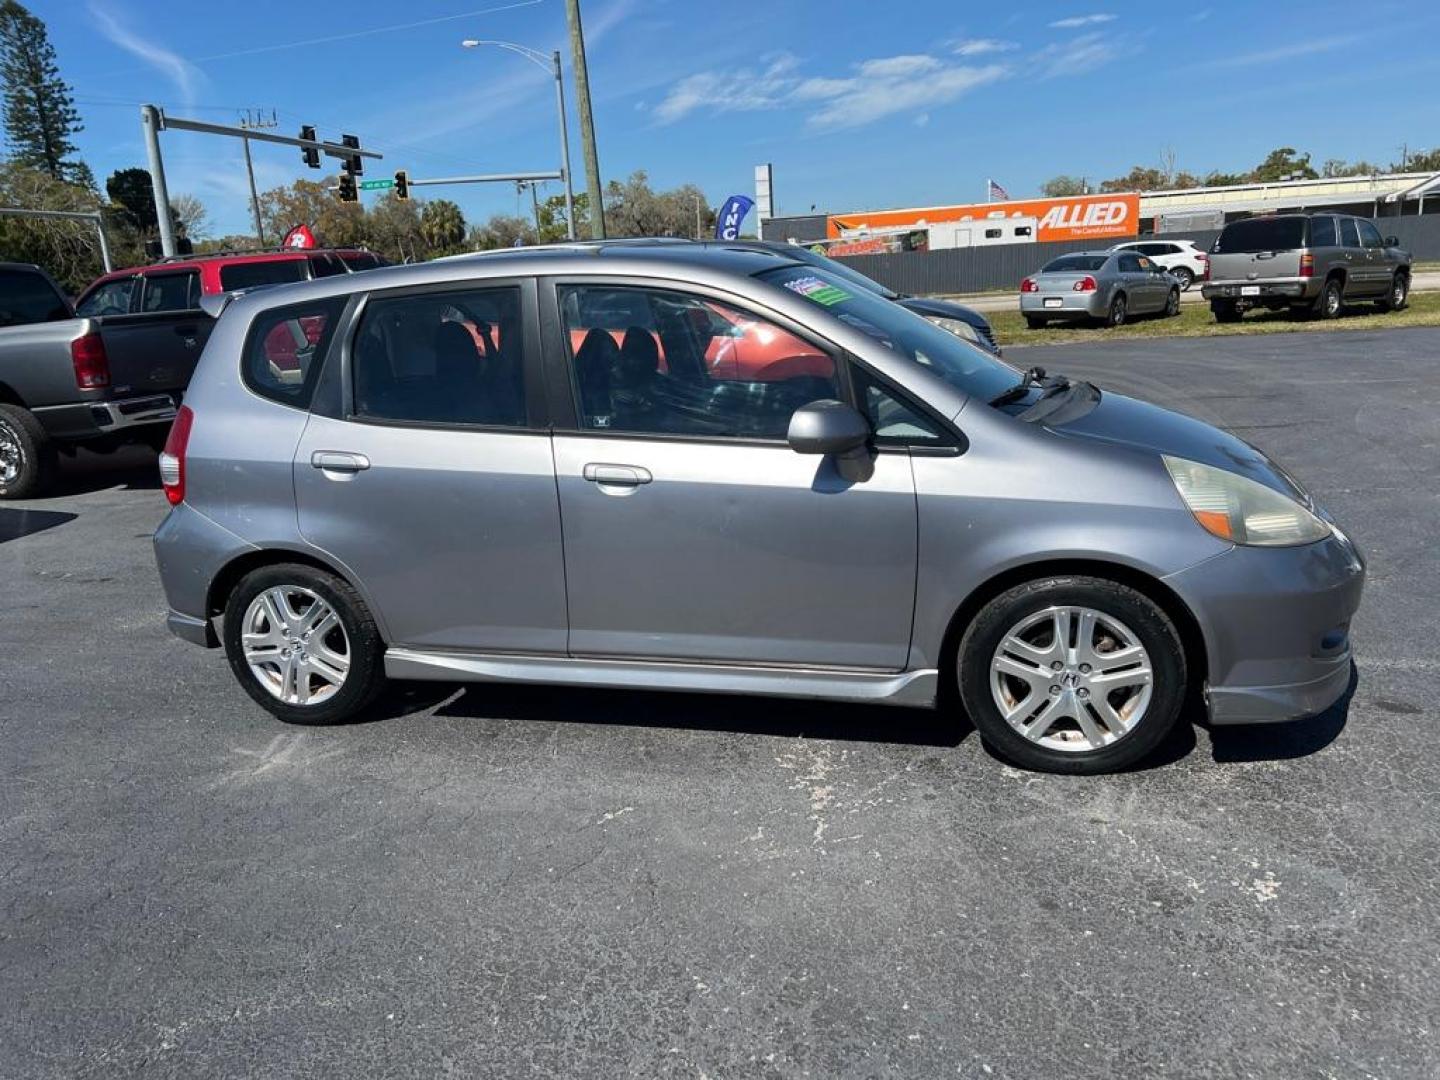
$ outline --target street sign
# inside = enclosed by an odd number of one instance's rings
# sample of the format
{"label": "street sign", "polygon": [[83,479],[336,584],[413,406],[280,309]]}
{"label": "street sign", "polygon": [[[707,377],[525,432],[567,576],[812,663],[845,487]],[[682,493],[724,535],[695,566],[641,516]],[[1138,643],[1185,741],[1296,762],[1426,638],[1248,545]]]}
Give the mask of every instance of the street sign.
{"label": "street sign", "polygon": [[360,182],[358,186],[360,190],[367,191],[392,189],[395,185],[395,180],[392,178],[378,178],[376,179],[364,180]]}

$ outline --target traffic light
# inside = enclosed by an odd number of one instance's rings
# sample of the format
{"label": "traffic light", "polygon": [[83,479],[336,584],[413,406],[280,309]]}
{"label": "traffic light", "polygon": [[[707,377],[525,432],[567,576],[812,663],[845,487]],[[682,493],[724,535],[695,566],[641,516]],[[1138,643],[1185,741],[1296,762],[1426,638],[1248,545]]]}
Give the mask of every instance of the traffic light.
{"label": "traffic light", "polygon": [[338,195],[341,202],[357,202],[359,197],[355,178],[347,172],[342,172],[339,177],[338,184]]}
{"label": "traffic light", "polygon": [[[344,170],[353,176],[363,175],[363,158],[358,154],[353,154],[342,159]],[[343,146],[356,150],[360,149],[360,142],[358,136],[347,134],[341,136],[341,142]]]}
{"label": "traffic light", "polygon": [[407,170],[401,170],[395,171],[394,178],[394,189],[395,197],[399,200],[408,200],[410,197],[409,191],[410,181]]}
{"label": "traffic light", "polygon": [[[302,147],[303,162],[309,167],[314,168],[320,168],[320,151],[313,147]],[[316,128],[312,125],[303,125],[300,130],[299,138],[303,140],[316,140]]]}

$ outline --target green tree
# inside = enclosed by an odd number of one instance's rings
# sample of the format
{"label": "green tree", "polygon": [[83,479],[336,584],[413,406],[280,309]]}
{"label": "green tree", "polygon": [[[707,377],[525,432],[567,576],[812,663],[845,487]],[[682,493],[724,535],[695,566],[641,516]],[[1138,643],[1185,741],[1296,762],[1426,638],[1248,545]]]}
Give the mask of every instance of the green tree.
{"label": "green tree", "polygon": [[517,240],[527,245],[535,243],[536,239],[533,223],[522,217],[510,215],[496,214],[482,224],[472,228],[467,237],[468,246],[473,250],[484,250],[513,247]]}
{"label": "green tree", "polygon": [[[1403,171],[1420,172],[1440,172],[1440,147],[1429,151],[1418,151],[1409,155],[1407,161],[1403,167]],[[1396,171],[1402,171],[1401,166],[1396,166]]]}
{"label": "green tree", "polygon": [[[34,263],[43,267],[70,289],[77,291],[100,274],[102,269],[98,238],[94,226],[89,222],[0,216],[0,248],[6,259]],[[93,213],[102,209],[100,199],[92,189],[58,180],[45,170],[7,160],[0,163],[0,205],[39,209]],[[129,252],[121,252],[112,242],[112,252],[119,266]],[[107,229],[107,238],[114,240],[114,232]]]}
{"label": "green tree", "polygon": [[1310,154],[1298,154],[1293,147],[1282,147],[1271,151],[1250,176],[1250,182],[1261,183],[1277,182],[1287,179],[1316,179],[1319,175],[1312,166]]}
{"label": "green tree", "polygon": [[610,180],[605,193],[605,210],[607,233],[616,237],[676,236],[685,237],[705,236],[714,232],[715,214],[702,191],[695,184],[686,184],[668,191],[656,192],[650,187],[645,171],[635,171],[625,182]]}
{"label": "green tree", "polygon": [[137,230],[149,235],[157,230],[158,224],[153,195],[152,182],[148,170],[137,167],[115,170],[106,180],[105,189],[112,203],[129,215]]}
{"label": "green tree", "polygon": [[1041,185],[1041,193],[1045,196],[1055,198],[1081,195],[1086,193],[1086,184],[1083,178],[1069,175],[1062,174],[1051,178]]}
{"label": "green tree", "polygon": [[71,136],[84,129],[69,86],[61,79],[55,55],[43,22],[14,0],[0,0],[0,78],[3,82],[3,126],[12,159],[22,165],[44,170],[51,178],[94,189],[94,178],[86,164],[70,159],[78,151]]}
{"label": "green tree", "polygon": [[421,228],[423,202],[418,200],[399,200],[391,191],[374,203],[366,215],[368,242],[372,248],[391,261],[401,263],[415,262],[427,257],[426,245]]}
{"label": "green tree", "polygon": [[1099,190],[1104,193],[1113,193],[1163,190],[1170,186],[1171,177],[1158,168],[1135,165],[1126,175],[1106,180],[1100,184]]}
{"label": "green tree", "polygon": [[430,257],[454,253],[462,247],[466,237],[466,223],[459,206],[450,200],[438,199],[426,203],[420,216],[420,232],[428,248]]}
{"label": "green tree", "polygon": [[1320,171],[1322,178],[1334,178],[1376,175],[1384,171],[1372,163],[1362,160],[1354,162],[1348,162],[1342,159],[1327,159],[1323,164]]}
{"label": "green tree", "polygon": [[325,181],[297,180],[290,185],[269,190],[260,194],[261,216],[268,236],[281,237],[297,224],[308,224],[321,244],[327,246],[344,247],[365,244],[368,239],[366,213],[359,203],[341,203],[332,189],[338,181],[331,178]]}
{"label": "green tree", "polygon": [[[541,243],[553,243],[566,240],[568,236],[565,200],[563,195],[555,195],[540,203],[539,220],[539,239]],[[590,235],[588,193],[580,192],[574,195],[573,202],[576,221],[576,238],[585,239]]]}

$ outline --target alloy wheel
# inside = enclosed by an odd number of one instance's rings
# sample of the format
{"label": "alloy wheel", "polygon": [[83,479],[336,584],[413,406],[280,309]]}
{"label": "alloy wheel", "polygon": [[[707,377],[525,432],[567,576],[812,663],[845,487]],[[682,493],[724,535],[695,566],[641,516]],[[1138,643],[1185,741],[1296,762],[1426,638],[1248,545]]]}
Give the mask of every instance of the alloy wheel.
{"label": "alloy wheel", "polygon": [[1018,621],[1003,637],[991,661],[990,686],[992,697],[1005,722],[1028,741],[1049,749],[1067,752],[1085,752],[1108,747],[1131,732],[1143,720],[1154,693],[1154,675],[1150,656],[1137,635],[1116,618],[1098,610],[1079,606],[1056,606],[1033,613]]}
{"label": "alloy wheel", "polygon": [[254,677],[273,697],[291,706],[319,705],[334,696],[344,684],[351,666],[350,644],[343,622],[330,604],[310,588],[295,585],[270,587],[256,596],[246,609],[241,628],[241,643],[244,659]]}
{"label": "alloy wheel", "polygon": [[11,484],[19,477],[25,462],[24,450],[17,433],[6,423],[0,420],[0,483]]}

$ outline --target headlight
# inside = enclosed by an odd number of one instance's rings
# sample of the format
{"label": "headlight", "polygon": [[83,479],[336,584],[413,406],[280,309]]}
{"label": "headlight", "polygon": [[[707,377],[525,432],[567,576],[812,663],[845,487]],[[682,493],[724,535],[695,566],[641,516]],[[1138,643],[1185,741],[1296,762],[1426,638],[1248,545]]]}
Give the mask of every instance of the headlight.
{"label": "headlight", "polygon": [[1232,472],[1184,459],[1163,455],[1163,460],[1182,498],[1200,525],[1215,536],[1237,544],[1260,546],[1294,546],[1315,542],[1331,534],[1330,526],[1297,502],[1259,483]]}
{"label": "headlight", "polygon": [[961,319],[943,317],[925,316],[933,324],[962,339],[977,344],[982,344],[978,331],[969,323]]}

